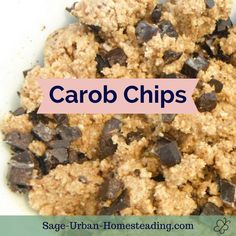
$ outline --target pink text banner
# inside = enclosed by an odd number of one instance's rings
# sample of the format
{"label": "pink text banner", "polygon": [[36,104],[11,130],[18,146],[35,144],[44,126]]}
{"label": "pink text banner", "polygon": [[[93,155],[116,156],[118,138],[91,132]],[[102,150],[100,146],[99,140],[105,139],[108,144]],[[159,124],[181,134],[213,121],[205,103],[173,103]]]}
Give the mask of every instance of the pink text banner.
{"label": "pink text banner", "polygon": [[193,92],[198,82],[198,79],[40,79],[39,84],[43,93],[43,100],[38,112],[39,113],[52,114],[192,114],[198,112],[192,97]]}

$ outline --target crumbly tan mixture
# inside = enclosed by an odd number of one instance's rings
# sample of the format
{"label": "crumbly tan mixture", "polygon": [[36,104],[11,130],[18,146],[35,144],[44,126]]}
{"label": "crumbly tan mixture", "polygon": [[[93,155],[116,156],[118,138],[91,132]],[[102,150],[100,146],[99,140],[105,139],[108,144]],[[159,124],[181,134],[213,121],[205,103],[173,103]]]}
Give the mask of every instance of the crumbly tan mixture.
{"label": "crumbly tan mixture", "polygon": [[[22,133],[30,133],[37,123],[30,114],[39,107],[42,97],[37,81],[38,78],[142,78],[154,78],[166,75],[174,76],[181,73],[186,61],[195,53],[204,54],[210,64],[203,70],[197,71],[197,77],[201,80],[194,96],[195,100],[203,94],[212,93],[214,88],[211,83],[213,78],[224,85],[217,93],[217,106],[212,109],[200,112],[196,115],[178,115],[172,122],[164,122],[161,115],[67,115],[68,127],[78,127],[82,134],[71,141],[67,150],[69,154],[69,161],[48,167],[47,162],[53,155],[61,157],[65,144],[52,143],[49,133],[41,134],[40,127],[32,132],[37,133],[37,139],[29,142],[28,148],[37,158],[45,161],[48,171],[30,180],[29,201],[31,207],[43,215],[88,215],[101,214],[142,215],[189,215],[202,209],[209,203],[229,215],[236,215],[235,202],[227,203],[220,191],[219,179],[235,184],[236,170],[236,110],[236,26],[231,28],[228,35],[217,39],[224,55],[230,56],[230,61],[225,62],[216,57],[206,55],[206,53],[199,45],[204,36],[211,34],[215,29],[217,20],[226,20],[229,16],[232,6],[232,0],[214,0],[214,6],[208,6],[204,0],[173,0],[162,6],[161,15],[157,21],[166,20],[171,22],[176,32],[159,33],[154,34],[147,41],[140,43],[137,39],[137,24],[142,20],[147,21],[150,27],[155,27],[156,22],[150,22],[150,16],[157,3],[152,0],[82,0],[68,10],[79,19],[79,23],[72,24],[51,34],[46,42],[44,54],[44,66],[37,66],[27,73],[21,93],[21,104],[28,114],[7,116],[2,125],[2,132],[6,134],[16,131]],[[181,161],[171,166],[165,165],[154,150],[157,140],[164,137],[176,141],[182,157]],[[125,59],[125,63],[108,58],[110,66],[100,66],[97,57],[118,48],[123,52],[118,55],[120,61]],[[113,134],[106,134],[107,123],[113,119],[120,120],[121,126],[109,131]],[[167,51],[175,52],[176,59],[167,64],[165,57]],[[75,163],[71,156],[75,151],[84,161]],[[59,122],[50,121],[47,126],[55,130]],[[119,199],[126,199],[128,194],[128,204],[120,207]],[[60,153],[55,154],[56,145],[60,146]],[[49,146],[52,152],[46,153]],[[106,150],[105,145],[109,146],[110,150]]]}

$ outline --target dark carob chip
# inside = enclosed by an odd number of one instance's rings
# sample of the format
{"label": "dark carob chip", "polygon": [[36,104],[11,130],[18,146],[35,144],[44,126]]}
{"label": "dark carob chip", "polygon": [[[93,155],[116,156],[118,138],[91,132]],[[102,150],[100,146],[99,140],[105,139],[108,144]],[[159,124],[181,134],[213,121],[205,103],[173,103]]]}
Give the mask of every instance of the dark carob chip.
{"label": "dark carob chip", "polygon": [[126,142],[128,145],[134,141],[137,141],[141,140],[144,136],[143,132],[140,130],[139,131],[133,132],[128,133],[126,140]]}
{"label": "dark carob chip", "polygon": [[38,110],[38,109],[34,110],[33,112],[29,113],[29,118],[31,122],[35,125],[37,125],[39,123],[49,124],[48,123],[52,120],[48,117],[42,114],[37,114]]}
{"label": "dark carob chip", "polygon": [[12,132],[7,134],[6,135],[4,140],[6,141],[7,145],[8,143],[11,147],[16,148],[22,150],[26,150],[31,142],[32,142],[33,138],[31,134],[27,133],[26,134],[17,132]]}
{"label": "dark carob chip", "polygon": [[205,216],[209,215],[207,216],[214,215],[224,215],[224,212],[218,207],[213,203],[209,202],[205,204],[202,210],[201,215],[207,215]]}
{"label": "dark carob chip", "polygon": [[57,148],[55,149],[47,150],[45,154],[45,163],[48,170],[55,168],[57,165],[62,164],[67,164],[69,162],[68,157],[68,152],[66,148]]}
{"label": "dark carob chip", "polygon": [[124,190],[120,196],[112,203],[110,207],[106,207],[102,208],[100,212],[99,211],[99,215],[115,215],[119,214],[120,211],[130,206],[129,200],[129,195],[128,190]]}
{"label": "dark carob chip", "polygon": [[54,114],[54,118],[57,124],[61,124],[68,125],[69,121],[68,116],[65,114]]}
{"label": "dark carob chip", "polygon": [[115,153],[117,148],[117,144],[114,144],[112,140],[112,136],[120,131],[120,127],[122,123],[121,121],[115,118],[112,118],[105,123],[100,139],[99,146],[100,148],[101,158],[105,158]]}
{"label": "dark carob chip", "polygon": [[74,150],[70,150],[69,153],[69,162],[70,164],[74,163],[83,164],[84,162],[89,160],[84,153],[78,152]]}
{"label": "dark carob chip", "polygon": [[171,22],[167,20],[162,20],[159,24],[158,26],[160,30],[161,35],[164,36],[165,34],[170,37],[177,38],[178,38],[178,34]]}
{"label": "dark carob chip", "polygon": [[216,79],[211,79],[208,83],[213,87],[214,86],[216,94],[217,93],[221,93],[223,89],[223,83]]}
{"label": "dark carob chip", "polygon": [[126,66],[128,57],[127,56],[123,50],[124,49],[118,48],[116,48],[110,51],[106,54],[106,58],[110,66],[111,67],[116,64],[120,64],[122,66]]}
{"label": "dark carob chip", "polygon": [[182,55],[184,53],[179,52],[175,52],[171,50],[169,50],[165,52],[163,57],[163,61],[164,60],[166,64],[170,64],[175,61],[179,59]]}
{"label": "dark carob chip", "polygon": [[185,62],[181,72],[190,78],[196,78],[198,74],[201,70],[206,71],[208,69],[209,65],[209,63],[207,59],[202,56],[198,55],[200,56],[190,58]]}
{"label": "dark carob chip", "polygon": [[205,40],[201,45],[201,47],[210,55],[208,56],[215,57],[216,57],[218,53],[218,51],[219,45],[216,45],[215,42],[217,38],[217,36],[211,35],[210,36],[206,36]]}
{"label": "dark carob chip", "polygon": [[162,122],[165,123],[169,124],[173,122],[176,116],[176,114],[162,114],[161,118],[162,116]]}
{"label": "dark carob chip", "polygon": [[112,175],[109,175],[108,177],[104,179],[104,181],[100,187],[99,194],[101,200],[104,201],[110,200],[113,201],[119,197],[122,192],[124,187],[123,183]]}
{"label": "dark carob chip", "polygon": [[161,4],[157,4],[157,5],[154,9],[151,15],[151,18],[152,22],[157,24],[160,20],[162,15],[162,11],[163,5]]}
{"label": "dark carob chip", "polygon": [[96,57],[97,67],[97,72],[101,74],[103,74],[102,72],[104,68],[110,67],[110,65],[107,59],[105,59],[107,58],[99,54],[98,53]]}
{"label": "dark carob chip", "polygon": [[230,18],[229,18],[226,20],[221,19],[217,21],[216,28],[213,34],[216,35],[218,35],[220,37],[227,37],[229,33],[229,29],[233,27],[233,24]]}
{"label": "dark carob chip", "polygon": [[67,140],[54,140],[50,141],[48,144],[47,142],[48,147],[53,148],[69,148],[70,144],[71,143]]}
{"label": "dark carob chip", "polygon": [[232,207],[236,208],[236,185],[230,182],[225,180],[221,180],[220,183],[220,188],[221,198],[225,204],[226,204]]}
{"label": "dark carob chip", "polygon": [[142,43],[147,42],[152,39],[152,37],[156,35],[158,31],[158,29],[157,27],[150,24],[144,21],[140,21],[137,25],[136,27],[136,31],[135,31],[138,42],[142,44]]}
{"label": "dark carob chip", "polygon": [[26,114],[26,110],[23,108],[21,107],[17,109],[13,112],[12,113],[14,116],[18,116]]}
{"label": "dark carob chip", "polygon": [[151,178],[153,180],[157,182],[164,182],[165,180],[165,178],[163,174],[158,174],[158,175]]}
{"label": "dark carob chip", "polygon": [[172,167],[180,163],[182,157],[180,152],[176,141],[170,141],[166,139],[163,138],[163,139],[158,140],[156,144],[153,149],[153,153],[160,158],[161,164],[166,166],[168,167]]}
{"label": "dark carob chip", "polygon": [[44,124],[40,122],[40,123],[35,126],[32,131],[35,136],[39,139],[45,142],[48,142],[52,140],[55,135],[55,130],[54,130],[50,128]]}
{"label": "dark carob chip", "polygon": [[24,151],[19,153],[18,153],[11,158],[11,164],[16,163],[21,163],[27,165],[32,165],[34,164],[33,159],[34,158],[32,153],[29,151]]}
{"label": "dark carob chip", "polygon": [[215,1],[213,0],[205,0],[206,7],[209,9],[213,8],[215,5]]}
{"label": "dark carob chip", "polygon": [[77,127],[72,127],[65,125],[61,125],[57,127],[56,132],[61,138],[62,140],[73,141],[81,137],[82,134],[80,129]]}
{"label": "dark carob chip", "polygon": [[12,191],[17,192],[25,192],[29,190],[31,177],[32,177],[33,169],[32,167],[28,166],[23,167],[21,166],[10,166],[10,168],[8,174],[8,184]]}
{"label": "dark carob chip", "polygon": [[29,189],[30,185],[30,181],[32,177],[34,165],[33,158],[33,154],[27,151],[24,152],[20,153],[19,153],[12,158],[10,164],[10,166],[8,174],[8,183],[10,187],[13,191],[21,192],[25,192]]}
{"label": "dark carob chip", "polygon": [[206,93],[202,95],[198,98],[196,99],[195,103],[197,107],[200,112],[209,112],[215,109],[217,105],[217,97],[215,92],[210,92],[212,93]]}

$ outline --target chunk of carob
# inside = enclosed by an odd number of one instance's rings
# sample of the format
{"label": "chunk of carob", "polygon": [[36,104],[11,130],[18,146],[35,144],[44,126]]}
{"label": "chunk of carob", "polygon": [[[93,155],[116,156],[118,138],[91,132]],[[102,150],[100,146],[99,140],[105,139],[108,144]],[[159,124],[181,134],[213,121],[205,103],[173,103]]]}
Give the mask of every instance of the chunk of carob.
{"label": "chunk of carob", "polygon": [[172,141],[162,138],[163,139],[159,139],[155,145],[152,151],[153,153],[154,154],[160,158],[161,164],[168,167],[172,167],[176,165],[181,163],[182,156],[178,148],[177,142],[176,141]]}
{"label": "chunk of carob", "polygon": [[81,137],[82,134],[80,129],[77,127],[72,127],[65,125],[59,125],[56,129],[57,136],[58,134],[62,140],[66,140],[72,142],[70,141],[74,141]]}
{"label": "chunk of carob", "polygon": [[223,83],[216,79],[212,79],[207,83],[211,86],[214,87],[216,93],[221,93],[223,89]]}
{"label": "chunk of carob", "polygon": [[231,207],[236,208],[236,184],[230,182],[226,180],[221,180],[220,183],[220,191],[221,195],[220,195],[223,202],[227,205]]}
{"label": "chunk of carob", "polygon": [[25,192],[29,190],[30,188],[30,181],[32,177],[34,166],[33,155],[32,153],[28,151],[24,151],[24,152],[19,153],[12,157],[8,173],[8,183],[12,191],[19,192]]}
{"label": "chunk of carob", "polygon": [[29,133],[12,132],[7,134],[6,135],[4,140],[6,141],[7,145],[8,144],[13,148],[21,150],[27,150],[27,149],[29,145],[32,141],[33,140],[33,136]]}
{"label": "chunk of carob", "polygon": [[137,39],[140,44],[147,42],[153,38],[157,33],[158,32],[158,28],[155,26],[148,23],[144,21],[140,21],[137,25],[136,27],[136,31],[135,31]]}
{"label": "chunk of carob", "polygon": [[194,56],[190,58],[185,62],[183,67],[181,73],[184,74],[190,78],[196,78],[198,74],[201,70],[206,71],[208,69],[209,65],[209,63],[207,59],[202,56],[198,55],[197,57]]}
{"label": "chunk of carob", "polygon": [[106,56],[105,56],[108,62],[110,67],[114,66],[112,65],[118,64],[122,66],[126,66],[128,57],[127,56],[124,51],[124,50],[120,48],[116,48],[112,50],[107,53]]}
{"label": "chunk of carob", "polygon": [[54,148],[56,149],[51,149],[46,151],[45,155],[45,159],[44,161],[48,172],[52,169],[56,168],[57,165],[62,164],[67,164],[69,163],[68,154],[68,150],[65,148]]}
{"label": "chunk of carob", "polygon": [[54,129],[49,128],[48,126],[40,122],[40,123],[35,126],[32,131],[33,133],[36,137],[37,138],[42,141],[47,142],[51,141],[55,135],[56,134]]}
{"label": "chunk of carob", "polygon": [[198,98],[196,99],[195,103],[197,107],[200,112],[210,112],[216,108],[217,106],[217,97],[215,92],[210,92],[212,93],[205,93]]}
{"label": "chunk of carob", "polygon": [[211,9],[215,6],[215,1],[213,0],[205,0],[206,8]]}
{"label": "chunk of carob", "polygon": [[122,182],[123,181],[118,180],[115,176],[110,174],[107,178],[104,179],[104,181],[100,187],[99,193],[100,199],[100,200],[105,201],[109,200],[113,201],[119,197],[123,190],[124,186]]}
{"label": "chunk of carob", "polygon": [[153,11],[151,15],[151,18],[152,22],[157,24],[160,20],[162,15],[163,5],[161,4],[157,4]]}
{"label": "chunk of carob", "polygon": [[120,131],[120,129],[122,122],[119,120],[115,118],[111,118],[113,119],[108,120],[105,124],[100,138],[99,145],[100,150],[101,158],[105,158],[115,153],[117,148],[117,144],[114,144],[112,138],[112,136]]}
{"label": "chunk of carob", "polygon": [[162,20],[158,25],[158,27],[160,31],[162,38],[165,35],[170,36],[168,37],[178,38],[179,35],[178,34],[171,22],[167,20]]}
{"label": "chunk of carob", "polygon": [[181,58],[179,57],[181,57],[183,53],[181,52],[176,52],[171,50],[167,50],[167,52],[166,50],[163,56],[163,59],[165,63],[166,64],[170,64],[179,59]]}
{"label": "chunk of carob", "polygon": [[224,215],[224,212],[221,210],[223,209],[221,209],[214,204],[214,203],[209,202],[205,204],[200,215],[210,216],[213,215]]}
{"label": "chunk of carob", "polygon": [[120,196],[112,203],[110,207],[105,207],[100,210],[99,215],[115,215],[119,214],[120,211],[130,206],[129,198],[129,194],[127,189],[125,190],[124,190]]}

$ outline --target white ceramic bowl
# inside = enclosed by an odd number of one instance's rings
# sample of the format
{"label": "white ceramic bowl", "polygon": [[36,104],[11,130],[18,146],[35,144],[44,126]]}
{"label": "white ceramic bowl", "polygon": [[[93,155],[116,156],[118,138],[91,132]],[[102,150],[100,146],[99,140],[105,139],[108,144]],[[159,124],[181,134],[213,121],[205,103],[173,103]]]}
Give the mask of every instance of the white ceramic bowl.
{"label": "white ceramic bowl", "polygon": [[[63,10],[67,6],[71,6],[75,0],[42,0],[38,1],[26,0],[12,0],[10,1],[1,1],[1,5],[0,24],[1,33],[0,44],[0,113],[0,117],[10,110],[14,110],[17,106],[16,92],[20,89],[23,81],[22,71],[26,70],[38,63],[42,62],[43,48],[44,43],[48,35],[55,30],[68,24],[76,20],[67,13],[67,12]],[[10,155],[9,151],[6,146],[0,141],[0,211],[0,215],[24,215],[35,214],[28,206],[26,201],[22,197],[10,191],[6,185],[6,179],[7,165]],[[233,19],[236,23],[236,0],[235,1],[233,12]]]}

